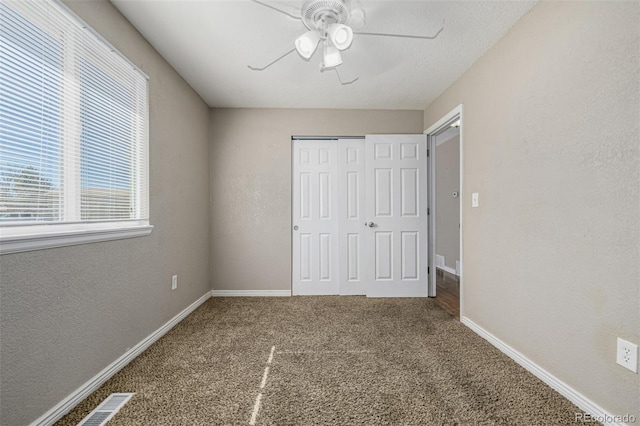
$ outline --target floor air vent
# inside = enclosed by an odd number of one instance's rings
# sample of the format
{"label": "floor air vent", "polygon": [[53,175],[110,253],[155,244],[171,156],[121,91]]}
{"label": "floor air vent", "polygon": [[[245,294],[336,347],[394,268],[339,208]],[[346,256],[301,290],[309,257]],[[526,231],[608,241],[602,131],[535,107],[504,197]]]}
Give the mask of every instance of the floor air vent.
{"label": "floor air vent", "polygon": [[79,423],[78,426],[101,426],[111,419],[134,394],[132,393],[113,393]]}

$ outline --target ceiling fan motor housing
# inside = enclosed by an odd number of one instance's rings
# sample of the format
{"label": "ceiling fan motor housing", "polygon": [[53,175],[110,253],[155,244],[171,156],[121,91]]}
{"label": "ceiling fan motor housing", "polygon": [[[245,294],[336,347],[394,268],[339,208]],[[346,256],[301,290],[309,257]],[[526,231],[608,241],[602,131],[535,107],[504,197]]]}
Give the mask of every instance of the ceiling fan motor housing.
{"label": "ceiling fan motor housing", "polygon": [[324,25],[336,23],[341,24],[345,24],[349,21],[350,12],[347,0],[308,0],[302,5],[301,14],[304,25],[311,30],[322,29]]}

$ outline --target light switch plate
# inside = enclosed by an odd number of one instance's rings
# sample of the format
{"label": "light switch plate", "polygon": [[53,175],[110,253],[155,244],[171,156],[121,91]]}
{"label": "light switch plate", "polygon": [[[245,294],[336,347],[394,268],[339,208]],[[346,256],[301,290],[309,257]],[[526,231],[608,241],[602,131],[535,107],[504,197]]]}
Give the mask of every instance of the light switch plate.
{"label": "light switch plate", "polygon": [[172,278],[171,288],[172,290],[176,290],[178,285],[178,277],[177,275],[173,275]]}
{"label": "light switch plate", "polygon": [[472,207],[474,207],[474,208],[479,206],[479,193],[475,192],[477,193],[472,193]]}

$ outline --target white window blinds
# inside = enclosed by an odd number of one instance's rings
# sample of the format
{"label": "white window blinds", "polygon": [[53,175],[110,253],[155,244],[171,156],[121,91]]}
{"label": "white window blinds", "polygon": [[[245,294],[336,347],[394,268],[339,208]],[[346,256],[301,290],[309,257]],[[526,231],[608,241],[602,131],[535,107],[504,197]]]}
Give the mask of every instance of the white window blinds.
{"label": "white window blinds", "polygon": [[54,1],[3,1],[0,5],[0,226],[148,220],[148,113],[146,76],[90,30],[64,7]]}

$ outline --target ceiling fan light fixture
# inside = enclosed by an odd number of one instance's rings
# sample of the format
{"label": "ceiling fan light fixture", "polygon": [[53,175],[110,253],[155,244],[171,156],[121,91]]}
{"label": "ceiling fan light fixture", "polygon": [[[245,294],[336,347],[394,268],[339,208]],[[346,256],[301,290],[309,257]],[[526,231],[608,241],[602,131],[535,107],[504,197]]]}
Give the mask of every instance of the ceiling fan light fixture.
{"label": "ceiling fan light fixture", "polygon": [[335,23],[328,26],[327,33],[329,38],[337,49],[341,50],[345,50],[349,48],[353,40],[353,30],[349,26],[342,24]]}
{"label": "ceiling fan light fixture", "polygon": [[312,56],[315,51],[320,40],[320,35],[318,31],[314,30],[310,30],[299,37],[295,40],[295,47],[297,51],[304,59],[308,59]]}
{"label": "ceiling fan light fixture", "polygon": [[309,29],[321,28],[321,22],[326,20],[329,16],[331,20],[330,22],[343,24],[348,22],[350,13],[350,0],[307,0],[302,4],[301,13],[301,18],[305,26]]}
{"label": "ceiling fan light fixture", "polygon": [[340,52],[337,47],[328,42],[324,44],[323,61],[323,68],[326,69],[330,68],[334,68],[342,64],[342,58]]}

